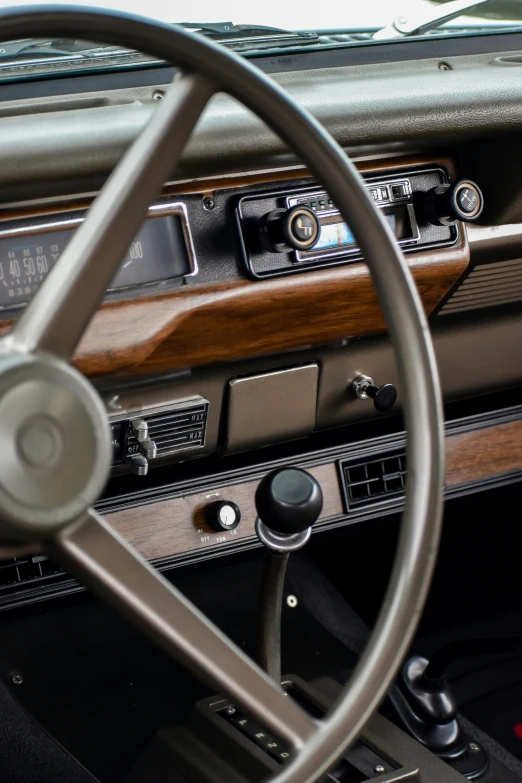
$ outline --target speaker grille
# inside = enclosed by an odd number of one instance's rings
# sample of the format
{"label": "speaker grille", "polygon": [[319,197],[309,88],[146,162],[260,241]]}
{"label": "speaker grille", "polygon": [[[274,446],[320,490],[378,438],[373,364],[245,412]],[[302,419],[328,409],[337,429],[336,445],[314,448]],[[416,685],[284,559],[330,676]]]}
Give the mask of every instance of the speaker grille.
{"label": "speaker grille", "polygon": [[522,300],[522,258],[477,265],[438,312],[440,316],[458,313],[501,305],[511,304]]}

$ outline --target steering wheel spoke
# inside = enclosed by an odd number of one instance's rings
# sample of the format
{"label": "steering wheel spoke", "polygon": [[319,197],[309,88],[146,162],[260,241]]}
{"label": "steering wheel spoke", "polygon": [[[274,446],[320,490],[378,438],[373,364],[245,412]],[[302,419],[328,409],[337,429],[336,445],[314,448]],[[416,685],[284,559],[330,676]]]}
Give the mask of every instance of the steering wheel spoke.
{"label": "steering wheel spoke", "polygon": [[169,582],[134,550],[96,511],[90,510],[82,519],[57,536],[47,545],[47,551],[92,590],[117,609],[170,654],[259,720],[277,736],[291,744],[296,749],[301,748],[317,729],[317,725],[244,653],[235,645]]}
{"label": "steering wheel spoke", "polygon": [[117,271],[147,212],[149,206],[163,185],[166,176],[175,166],[200,116],[214,92],[212,84],[200,76],[188,75],[175,79],[145,129],[122,158],[48,277],[44,280],[32,302],[12,330],[10,338],[16,349],[28,352],[42,349],[66,360],[70,359],[87,326]]}

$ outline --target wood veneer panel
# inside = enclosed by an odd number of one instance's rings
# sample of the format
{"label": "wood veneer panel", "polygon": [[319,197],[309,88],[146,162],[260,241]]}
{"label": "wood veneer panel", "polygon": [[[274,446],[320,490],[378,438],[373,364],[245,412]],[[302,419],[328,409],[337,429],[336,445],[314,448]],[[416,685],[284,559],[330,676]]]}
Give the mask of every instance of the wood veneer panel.
{"label": "wood veneer panel", "polygon": [[[74,364],[84,374],[90,376],[124,373],[131,375],[147,375],[170,370],[244,358],[310,345],[318,345],[349,336],[357,336],[385,330],[386,326],[367,267],[362,262],[351,265],[264,281],[247,281],[204,286],[196,285],[146,299],[104,304],[95,314],[75,354]],[[461,275],[470,260],[467,242],[463,239],[458,246],[435,252],[408,256],[407,261],[419,290],[425,311],[428,315]],[[0,333],[8,332],[12,322],[4,321],[0,326]]]}
{"label": "wood veneer panel", "polygon": [[[112,525],[149,560],[222,546],[254,535],[255,512],[254,497],[258,480],[216,488],[185,496],[157,502],[116,512],[107,516]],[[446,442],[447,467],[446,472],[448,488],[522,470],[522,420],[447,437]],[[344,510],[336,462],[309,468],[321,485],[324,497],[322,520],[342,515]],[[218,497],[237,503],[242,513],[242,522],[236,530],[220,534],[209,529],[204,522],[203,508]]]}
{"label": "wood veneer panel", "polygon": [[[171,319],[165,326],[164,336],[134,370],[132,374],[153,374],[172,368],[202,365],[218,361],[228,361],[310,345],[319,345],[349,336],[356,336],[385,331],[386,325],[366,264],[357,264],[264,281],[248,282],[215,288],[210,292],[201,292],[201,300],[194,291],[194,300],[173,302],[169,311]],[[457,247],[406,257],[420,293],[425,312],[431,313],[465,269],[469,261],[467,244],[464,238]],[[81,356],[81,345],[79,360],[82,371],[90,374],[104,370]],[[182,312],[175,312],[179,305]]]}
{"label": "wood veneer panel", "polygon": [[[250,281],[190,286],[168,293],[137,300],[104,304],[95,314],[76,352],[74,363],[79,370],[90,376],[124,373],[128,375],[148,375],[176,369],[233,360],[310,345],[321,345],[344,337],[362,335],[385,330],[386,326],[367,267],[362,262],[350,265],[264,281]],[[406,257],[418,287],[426,314],[430,313],[466,268],[469,260],[467,241],[463,238],[458,246]],[[10,322],[2,322],[0,332],[9,330]]]}
{"label": "wood veneer panel", "polygon": [[[110,514],[106,517],[116,529],[148,559],[160,558],[195,550],[207,549],[253,536],[256,516],[254,500],[255,491],[259,482],[256,480],[150,504]],[[205,523],[203,511],[206,505],[217,499],[230,500],[240,507],[242,515],[241,523],[236,530],[220,533],[213,532]],[[342,501],[335,463],[331,463],[309,469],[320,483],[324,493],[323,519],[343,513]]]}
{"label": "wood veneer panel", "polygon": [[510,473],[522,469],[522,421],[517,421],[448,437],[446,443],[446,464],[447,486],[454,486]]}

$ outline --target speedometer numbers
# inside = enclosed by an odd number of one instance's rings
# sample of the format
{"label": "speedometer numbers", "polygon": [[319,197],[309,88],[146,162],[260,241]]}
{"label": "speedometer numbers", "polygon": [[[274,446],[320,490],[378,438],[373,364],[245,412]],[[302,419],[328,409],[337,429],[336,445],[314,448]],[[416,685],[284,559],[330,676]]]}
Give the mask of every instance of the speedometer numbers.
{"label": "speedometer numbers", "polygon": [[38,245],[34,244],[27,245],[21,244],[20,246],[14,247],[7,252],[6,257],[0,261],[0,284],[5,289],[3,298],[17,303],[31,298],[59,256],[59,244]]}

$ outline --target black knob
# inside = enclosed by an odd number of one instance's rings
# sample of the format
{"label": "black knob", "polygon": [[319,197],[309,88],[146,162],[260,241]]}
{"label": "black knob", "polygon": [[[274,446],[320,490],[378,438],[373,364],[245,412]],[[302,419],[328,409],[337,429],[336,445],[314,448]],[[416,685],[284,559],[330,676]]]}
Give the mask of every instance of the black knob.
{"label": "black knob", "polygon": [[305,471],[296,468],[274,470],[265,476],[258,486],[255,497],[255,502],[258,516],[267,528],[283,535],[291,535],[302,532],[313,525],[319,517],[323,504],[323,497],[320,485],[315,478]]}
{"label": "black knob", "polygon": [[374,385],[368,385],[365,390],[367,395],[373,399],[375,409],[379,412],[386,412],[390,410],[396,402],[397,396],[397,390],[393,384],[388,383],[378,387]]}
{"label": "black knob", "polygon": [[428,220],[435,225],[451,225],[458,221],[473,222],[479,217],[483,209],[484,201],[480,188],[473,182],[469,180],[461,180],[455,183],[440,185],[427,192],[425,204],[425,213]]}
{"label": "black knob", "polygon": [[209,504],[205,509],[205,516],[207,524],[214,530],[218,532],[233,530],[238,526],[241,519],[241,513],[239,508],[234,502],[226,501],[216,501]]}
{"label": "black knob", "polygon": [[286,210],[278,209],[270,212],[261,219],[259,228],[261,240],[266,249],[272,252],[287,252],[291,249],[304,251],[312,249],[318,241],[320,233],[320,225],[316,214],[309,208],[298,205]]}

